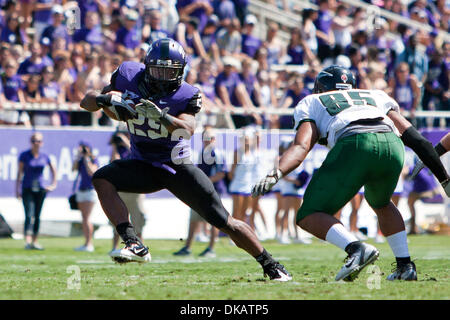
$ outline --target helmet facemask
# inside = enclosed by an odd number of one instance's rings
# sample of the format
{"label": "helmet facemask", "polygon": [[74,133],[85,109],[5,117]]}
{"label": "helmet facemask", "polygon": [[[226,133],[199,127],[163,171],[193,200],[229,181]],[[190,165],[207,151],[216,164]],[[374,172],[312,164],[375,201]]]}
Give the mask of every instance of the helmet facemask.
{"label": "helmet facemask", "polygon": [[148,64],[146,67],[147,70],[145,79],[149,90],[156,93],[166,94],[170,93],[175,90],[181,85],[183,77],[184,69],[184,65],[178,63],[171,65],[171,60],[160,60],[158,64]]}

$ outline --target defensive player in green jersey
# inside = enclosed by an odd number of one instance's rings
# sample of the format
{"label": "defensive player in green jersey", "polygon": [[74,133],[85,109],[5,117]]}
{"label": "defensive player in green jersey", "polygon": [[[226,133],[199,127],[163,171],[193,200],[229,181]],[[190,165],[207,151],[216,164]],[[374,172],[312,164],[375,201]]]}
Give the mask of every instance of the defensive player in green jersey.
{"label": "defensive player in green jersey", "polygon": [[320,72],[315,81],[314,94],[307,96],[296,106],[294,113],[296,135],[294,141],[286,152],[281,156],[278,166],[251,189],[253,196],[266,194],[280,179],[302,163],[316,142],[328,146],[330,150],[322,165],[314,174],[304,194],[304,202],[297,214],[297,225],[316,236],[333,244],[346,251],[348,255],[346,262],[336,276],[336,280],[353,281],[364,267],[374,262],[379,257],[379,252],[374,246],[361,242],[342,225],[333,215],[340,209],[364,186],[366,199],[377,215],[381,230],[386,238],[396,258],[396,270],[388,276],[387,280],[417,280],[416,268],[410,257],[403,218],[397,208],[390,200],[403,167],[404,157],[404,144],[414,150],[438,178],[448,195],[450,194],[449,177],[431,143],[422,136],[399,112],[399,105],[384,92],[379,90],[360,90],[355,88],[356,80],[350,70],[337,66],[331,66]]}

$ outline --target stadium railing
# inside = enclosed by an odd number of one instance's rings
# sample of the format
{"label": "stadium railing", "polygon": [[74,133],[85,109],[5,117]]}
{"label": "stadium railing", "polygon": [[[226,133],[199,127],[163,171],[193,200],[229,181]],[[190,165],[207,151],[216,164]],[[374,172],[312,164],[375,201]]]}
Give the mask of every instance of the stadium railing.
{"label": "stadium railing", "polygon": [[[8,102],[3,105],[3,110],[13,110],[20,111],[18,110],[35,111],[57,111],[80,112],[87,112],[86,110],[82,109],[78,103],[66,103],[62,104],[50,103],[27,103],[23,104],[16,102]],[[425,118],[429,119],[440,118],[445,119],[450,118],[450,111],[423,111],[419,110],[415,112],[415,118]],[[283,109],[270,107],[261,109],[256,108],[252,112],[259,114],[274,115],[293,115],[294,109]],[[211,114],[224,115],[228,117],[232,114],[249,114],[244,108],[238,108],[232,113],[224,111],[218,108],[213,108],[208,112]],[[98,120],[92,112],[91,120],[91,126],[98,126]],[[406,117],[410,116],[410,112],[406,111],[402,113]]]}

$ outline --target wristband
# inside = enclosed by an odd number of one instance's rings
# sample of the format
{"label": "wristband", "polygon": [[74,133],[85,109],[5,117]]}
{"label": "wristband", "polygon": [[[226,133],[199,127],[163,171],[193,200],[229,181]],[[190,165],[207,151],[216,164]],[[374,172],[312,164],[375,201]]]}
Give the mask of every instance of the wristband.
{"label": "wristband", "polygon": [[441,143],[440,142],[434,147],[439,156],[440,156],[444,155],[447,151]]}

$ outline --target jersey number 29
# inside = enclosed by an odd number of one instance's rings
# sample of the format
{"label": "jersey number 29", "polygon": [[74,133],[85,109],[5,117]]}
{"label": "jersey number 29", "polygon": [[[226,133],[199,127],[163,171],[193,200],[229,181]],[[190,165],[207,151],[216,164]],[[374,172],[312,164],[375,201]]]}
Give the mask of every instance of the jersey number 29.
{"label": "jersey number 29", "polygon": [[168,132],[166,127],[160,123],[155,121],[151,119],[147,119],[148,121],[149,130],[145,131],[141,129],[135,128],[135,124],[136,125],[140,126],[144,124],[146,119],[143,115],[139,114],[139,118],[135,119],[128,120],[128,126],[130,133],[135,135],[147,137],[154,139],[164,138],[168,137]]}

